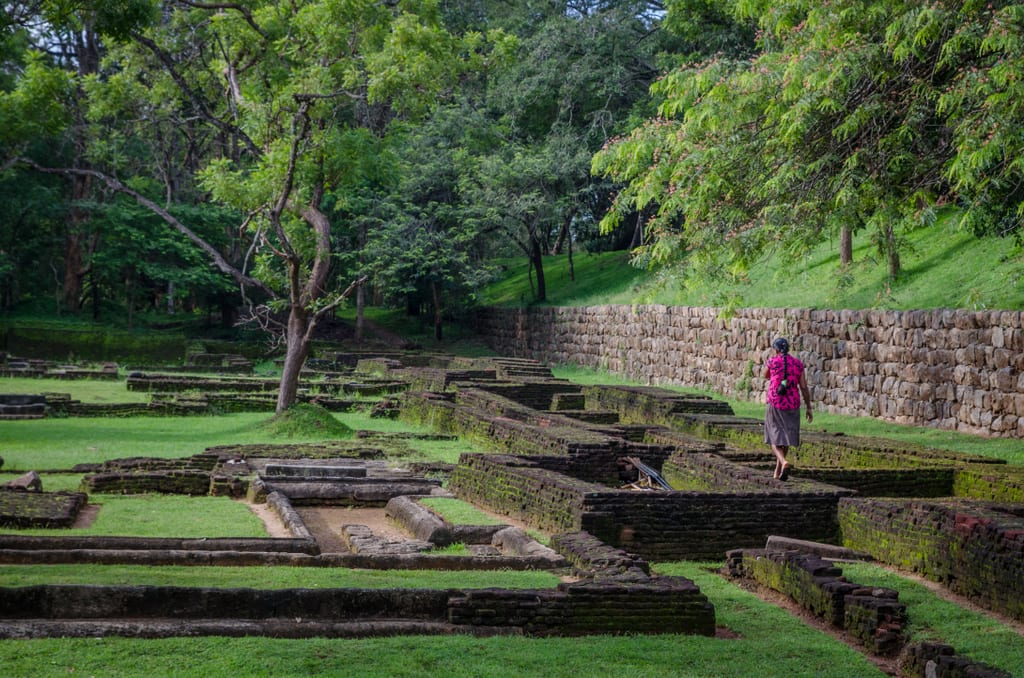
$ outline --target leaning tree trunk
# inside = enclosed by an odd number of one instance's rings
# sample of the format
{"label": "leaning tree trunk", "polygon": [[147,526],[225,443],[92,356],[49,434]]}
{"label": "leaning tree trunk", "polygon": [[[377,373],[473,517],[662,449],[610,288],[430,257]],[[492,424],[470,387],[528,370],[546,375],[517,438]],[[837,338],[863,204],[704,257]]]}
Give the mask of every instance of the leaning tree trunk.
{"label": "leaning tree trunk", "polygon": [[535,269],[537,282],[536,301],[541,302],[546,301],[546,286],[543,268],[543,259],[540,242],[534,237],[531,242],[532,251],[531,256],[531,260]]}
{"label": "leaning tree trunk", "polygon": [[[354,338],[357,343],[361,343],[364,339],[365,325],[365,295],[364,288],[361,284],[356,292],[356,311],[355,334]],[[359,239],[359,245],[360,249],[359,258],[360,264],[362,264],[363,254],[366,248],[367,230],[365,220],[360,220]]]}
{"label": "leaning tree trunk", "polygon": [[287,347],[279,386],[277,403],[275,410],[278,414],[286,410],[296,401],[301,371],[304,365],[309,352],[311,341],[311,332],[309,332],[311,321],[310,315],[307,309],[301,306],[293,305],[290,311],[287,330]]}
{"label": "leaning tree trunk", "polygon": [[89,270],[83,266],[84,257],[80,234],[74,232],[78,225],[78,220],[72,215],[71,222],[71,232],[69,232],[65,241],[64,252],[64,275],[62,287],[62,300],[64,307],[74,313],[78,312],[81,308],[84,275]]}

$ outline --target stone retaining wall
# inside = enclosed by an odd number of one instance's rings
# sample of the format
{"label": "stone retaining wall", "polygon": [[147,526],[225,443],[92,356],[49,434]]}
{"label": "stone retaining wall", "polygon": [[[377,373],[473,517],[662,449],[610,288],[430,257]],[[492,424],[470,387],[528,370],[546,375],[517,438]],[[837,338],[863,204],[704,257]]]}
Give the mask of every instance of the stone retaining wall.
{"label": "stone retaining wall", "polygon": [[494,349],[506,355],[532,358],[555,364],[575,364],[602,369],[650,384],[674,384],[703,388],[739,398],[761,399],[764,386],[761,370],[775,336],[788,336],[793,354],[805,362],[814,402],[831,412],[986,435],[1024,438],[1024,311],[870,311],[791,309],[740,309],[726,319],[717,308],[646,305],[572,308],[484,309],[478,313],[478,332]]}

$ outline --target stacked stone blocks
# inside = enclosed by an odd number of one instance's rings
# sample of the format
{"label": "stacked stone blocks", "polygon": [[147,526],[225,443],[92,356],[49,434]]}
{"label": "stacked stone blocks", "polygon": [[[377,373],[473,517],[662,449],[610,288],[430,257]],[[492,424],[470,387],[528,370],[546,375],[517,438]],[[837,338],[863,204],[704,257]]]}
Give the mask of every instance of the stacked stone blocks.
{"label": "stacked stone blocks", "polygon": [[898,593],[890,589],[864,587],[846,580],[840,568],[816,555],[792,551],[758,550],[732,550],[727,555],[727,566],[731,576],[750,578],[763,585],[787,595],[805,609],[837,628],[848,632],[874,654],[891,656],[898,653],[902,645],[907,618],[905,605],[898,602]]}
{"label": "stacked stone blocks", "polygon": [[478,331],[493,348],[504,354],[537,359],[553,364],[575,364],[607,370],[646,383],[692,386],[742,398],[761,399],[765,388],[761,370],[775,336],[788,336],[795,355],[806,363],[814,402],[834,413],[876,417],[903,424],[924,425],[979,434],[1024,438],[1024,312],[951,310],[907,311],[780,309],[740,309],[727,317],[717,308],[646,305],[573,308],[486,309],[478,315]]}

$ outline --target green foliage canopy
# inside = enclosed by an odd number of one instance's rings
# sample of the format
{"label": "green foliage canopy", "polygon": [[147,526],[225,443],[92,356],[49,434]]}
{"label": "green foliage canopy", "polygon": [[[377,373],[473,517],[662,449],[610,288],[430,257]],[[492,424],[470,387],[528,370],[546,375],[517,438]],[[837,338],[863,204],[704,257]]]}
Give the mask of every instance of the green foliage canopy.
{"label": "green foliage canopy", "polygon": [[657,265],[687,261],[699,274],[743,277],[751,263],[772,250],[798,260],[810,246],[844,229],[868,229],[890,260],[890,274],[898,274],[901,233],[934,220],[936,207],[950,202],[964,204],[963,223],[981,231],[1002,223],[1002,231],[1017,230],[1023,217],[1019,161],[1020,97],[1014,95],[1020,64],[1021,6],[1011,3],[832,0],[828,2],[737,0],[728,4],[736,21],[756,21],[759,28],[758,53],[751,58],[718,57],[674,69],[651,88],[662,100],[657,116],[614,141],[595,157],[593,171],[625,185],[601,226],[612,230],[628,215],[639,212],[647,216],[645,244],[635,252],[638,262]]}

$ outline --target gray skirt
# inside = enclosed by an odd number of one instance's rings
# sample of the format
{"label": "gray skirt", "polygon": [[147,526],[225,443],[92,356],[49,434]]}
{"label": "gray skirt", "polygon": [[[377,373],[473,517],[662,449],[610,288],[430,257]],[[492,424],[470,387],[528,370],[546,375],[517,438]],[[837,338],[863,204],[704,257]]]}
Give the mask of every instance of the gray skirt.
{"label": "gray skirt", "polygon": [[768,404],[765,417],[764,434],[764,442],[770,445],[785,446],[800,446],[800,409],[785,410],[777,409]]}

